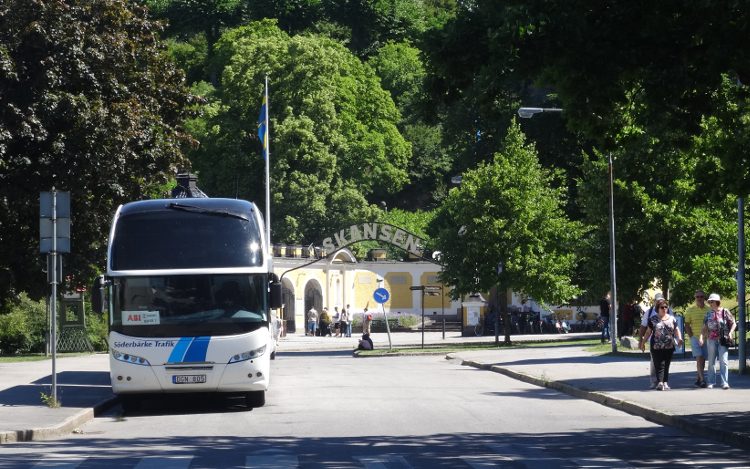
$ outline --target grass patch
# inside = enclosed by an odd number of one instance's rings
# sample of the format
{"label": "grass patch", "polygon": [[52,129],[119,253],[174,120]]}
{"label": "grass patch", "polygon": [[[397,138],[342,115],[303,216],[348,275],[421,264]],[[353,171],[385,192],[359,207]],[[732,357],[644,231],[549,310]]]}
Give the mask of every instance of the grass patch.
{"label": "grass patch", "polygon": [[[51,359],[51,355],[37,354],[28,354],[26,355],[22,355],[0,356],[0,363],[29,362],[39,361]],[[92,355],[95,353],[83,352],[78,352],[76,353],[57,353],[56,358],[60,358]]]}
{"label": "grass patch", "polygon": [[431,354],[442,354],[463,351],[496,350],[506,348],[517,348],[521,346],[515,343],[510,346],[505,346],[502,340],[497,347],[494,342],[490,343],[450,344],[452,345],[425,345],[425,347],[417,346],[394,348],[390,350],[386,347],[373,350],[359,350],[357,355],[362,356],[416,355]]}
{"label": "grass patch", "polygon": [[489,342],[440,345],[427,345],[423,348],[419,346],[401,347],[390,350],[386,347],[373,350],[362,350],[358,351],[358,355],[363,357],[382,356],[409,355],[440,354],[467,351],[498,350],[512,348],[532,348],[547,347],[600,345],[599,339],[572,340],[566,341],[530,342],[523,342],[513,341],[509,346],[504,344],[504,339],[501,337],[499,345],[495,345],[494,339]]}

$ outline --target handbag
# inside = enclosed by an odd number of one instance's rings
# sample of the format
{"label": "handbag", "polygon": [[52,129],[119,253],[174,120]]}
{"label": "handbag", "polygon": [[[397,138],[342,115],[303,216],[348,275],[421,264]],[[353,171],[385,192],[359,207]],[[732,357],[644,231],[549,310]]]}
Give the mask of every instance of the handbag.
{"label": "handbag", "polygon": [[729,334],[726,324],[726,317],[725,312],[726,311],[722,310],[722,316],[723,320],[720,327],[719,336],[719,342],[721,346],[728,347],[734,347],[734,342],[732,338]]}

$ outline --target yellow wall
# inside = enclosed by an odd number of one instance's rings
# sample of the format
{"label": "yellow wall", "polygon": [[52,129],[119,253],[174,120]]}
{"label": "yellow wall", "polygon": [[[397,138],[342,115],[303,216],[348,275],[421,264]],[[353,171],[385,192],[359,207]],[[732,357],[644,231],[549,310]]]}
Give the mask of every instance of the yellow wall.
{"label": "yellow wall", "polygon": [[[444,304],[447,314],[451,304],[450,293],[450,289],[444,286],[443,293],[443,298],[442,303],[440,294],[433,296],[425,294],[424,299],[424,303],[425,311],[436,312],[440,313]],[[433,286],[442,285],[438,279],[438,272],[425,272],[419,280],[419,284],[424,285],[431,285]]]}
{"label": "yellow wall", "polygon": [[362,311],[366,305],[372,310],[377,306],[373,298],[373,293],[378,287],[376,273],[360,271],[355,274],[353,288],[353,299],[351,299],[350,305],[354,313]]}
{"label": "yellow wall", "polygon": [[412,282],[411,274],[407,272],[393,272],[385,275],[385,287],[390,293],[390,300],[385,304],[393,310],[404,309],[413,307],[412,292],[410,289]]}

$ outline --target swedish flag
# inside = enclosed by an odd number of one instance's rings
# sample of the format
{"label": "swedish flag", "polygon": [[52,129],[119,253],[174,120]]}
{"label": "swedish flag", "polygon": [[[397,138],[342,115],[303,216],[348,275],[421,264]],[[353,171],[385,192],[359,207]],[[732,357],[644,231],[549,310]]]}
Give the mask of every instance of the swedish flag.
{"label": "swedish flag", "polygon": [[262,150],[263,158],[267,160],[268,152],[268,145],[267,120],[268,116],[267,95],[264,95],[263,102],[261,108],[260,114],[258,120],[258,128],[257,133],[262,145]]}

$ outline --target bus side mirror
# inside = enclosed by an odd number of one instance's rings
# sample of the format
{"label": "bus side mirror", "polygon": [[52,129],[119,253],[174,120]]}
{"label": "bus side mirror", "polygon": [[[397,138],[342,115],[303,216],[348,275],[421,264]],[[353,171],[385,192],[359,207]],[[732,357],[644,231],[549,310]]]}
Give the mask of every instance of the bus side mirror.
{"label": "bus side mirror", "polygon": [[95,280],[91,292],[91,296],[92,308],[95,313],[100,314],[104,311],[104,288],[105,282],[103,276],[98,276]]}
{"label": "bus side mirror", "polygon": [[269,305],[270,309],[278,309],[282,307],[282,288],[278,278],[275,274],[271,274],[270,282],[269,301]]}

